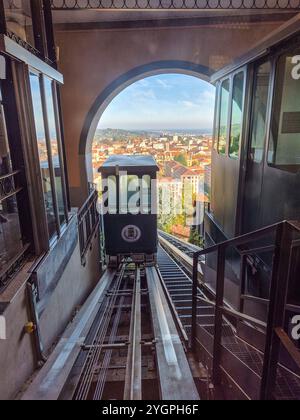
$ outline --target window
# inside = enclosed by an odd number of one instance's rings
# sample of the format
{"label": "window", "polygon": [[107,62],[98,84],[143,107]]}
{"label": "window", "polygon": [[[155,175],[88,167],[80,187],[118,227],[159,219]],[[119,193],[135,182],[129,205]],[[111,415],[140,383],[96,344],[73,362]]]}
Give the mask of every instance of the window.
{"label": "window", "polygon": [[108,208],[109,214],[117,214],[117,191],[116,176],[109,176],[107,181],[108,201]]}
{"label": "window", "polygon": [[[19,218],[18,201],[18,194],[22,191],[18,186],[18,180],[19,172],[13,170],[10,154],[10,149],[7,136],[4,115],[4,111],[1,102],[0,107],[0,275],[9,266],[13,259],[19,255],[23,249],[23,242]],[[0,290],[2,285],[0,280]]]}
{"label": "window", "polygon": [[227,138],[228,124],[229,101],[230,87],[230,80],[228,79],[224,81],[223,82],[221,86],[221,94],[220,107],[221,105],[220,114],[219,134],[218,139],[218,150],[220,154],[225,155],[226,153]]}
{"label": "window", "polygon": [[32,17],[31,6],[31,0],[4,0],[4,8],[6,21],[7,31],[15,34],[21,39],[34,46],[34,38]]}
{"label": "window", "polygon": [[270,62],[266,62],[259,66],[256,72],[253,102],[253,108],[252,127],[250,143],[250,159],[258,163],[262,161],[264,153],[264,149],[266,132],[266,120],[269,91],[271,68]]}
{"label": "window", "polygon": [[134,175],[128,175],[128,209],[129,213],[134,214],[138,214],[140,209],[140,184],[138,176]]}
{"label": "window", "polygon": [[120,208],[119,210],[121,214],[127,214],[128,210],[128,187],[127,182],[128,184],[127,175],[120,175],[119,181],[120,185]]}
{"label": "window", "polygon": [[53,99],[54,95],[54,90],[53,82],[49,79],[45,77],[44,79],[45,93],[46,105],[47,111],[49,132],[50,138],[50,145],[52,162],[54,173],[55,185],[60,224],[66,223],[66,214],[65,210],[66,208],[64,196],[63,185],[63,178],[61,160],[61,156],[58,139],[58,129],[55,115],[55,111]]}
{"label": "window", "polygon": [[299,170],[300,160],[300,81],[293,77],[293,69],[295,65],[292,63],[292,59],[295,54],[285,55],[279,60],[276,80],[273,117],[271,131],[268,154],[268,163],[281,169],[293,171]]}
{"label": "window", "polygon": [[151,211],[151,179],[150,175],[145,175],[142,177],[141,184],[141,196],[142,204],[141,202],[142,212],[144,214],[149,214]]}
{"label": "window", "polygon": [[238,159],[239,155],[240,146],[241,138],[241,134],[243,114],[244,85],[244,72],[240,72],[234,76],[233,85],[232,107],[230,141],[229,153],[230,157]]}
{"label": "window", "polygon": [[216,151],[218,151],[218,136],[219,132],[220,112],[220,85],[218,82],[216,93],[216,98],[215,113],[215,117],[213,135],[213,149]]}
{"label": "window", "polygon": [[48,226],[49,237],[52,238],[55,234],[57,230],[56,221],[53,186],[51,178],[50,160],[49,149],[47,144],[44,120],[42,101],[41,93],[40,80],[38,75],[31,73],[30,76],[31,91],[34,115],[35,124],[40,164],[44,197]]}
{"label": "window", "polygon": [[60,232],[61,225],[66,222],[67,214],[67,209],[64,178],[62,169],[61,148],[61,143],[58,117],[54,99],[56,92],[52,80],[45,77],[43,78],[39,75],[34,73],[30,73],[30,82],[35,125],[43,189],[49,236],[50,239]]}

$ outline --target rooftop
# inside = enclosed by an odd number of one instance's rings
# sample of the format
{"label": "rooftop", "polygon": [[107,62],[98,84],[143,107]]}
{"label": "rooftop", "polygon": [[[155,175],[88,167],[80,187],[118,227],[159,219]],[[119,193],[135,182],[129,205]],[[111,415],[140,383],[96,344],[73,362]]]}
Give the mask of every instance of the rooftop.
{"label": "rooftop", "polygon": [[99,169],[99,172],[104,172],[109,171],[113,168],[119,167],[120,170],[125,170],[128,168],[144,168],[151,169],[156,171],[160,170],[155,160],[152,156],[148,155],[114,155],[109,157]]}

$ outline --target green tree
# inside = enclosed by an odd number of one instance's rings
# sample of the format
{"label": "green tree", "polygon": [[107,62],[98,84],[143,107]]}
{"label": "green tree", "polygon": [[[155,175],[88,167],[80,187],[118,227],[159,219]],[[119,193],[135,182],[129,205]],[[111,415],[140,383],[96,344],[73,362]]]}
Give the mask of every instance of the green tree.
{"label": "green tree", "polygon": [[201,248],[203,248],[204,244],[204,242],[203,238],[199,233],[197,230],[197,228],[193,226],[192,228],[191,226],[189,242],[190,243],[197,246]]}
{"label": "green tree", "polygon": [[187,166],[187,162],[186,155],[183,153],[182,153],[178,155],[173,159],[177,162],[183,165],[183,166]]}

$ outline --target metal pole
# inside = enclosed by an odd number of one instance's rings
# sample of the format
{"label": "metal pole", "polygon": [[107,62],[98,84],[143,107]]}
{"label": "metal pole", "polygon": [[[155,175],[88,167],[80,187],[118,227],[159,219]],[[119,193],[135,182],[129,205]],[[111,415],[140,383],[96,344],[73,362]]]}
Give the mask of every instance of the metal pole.
{"label": "metal pole", "polygon": [[141,333],[141,287],[140,268],[137,268],[135,282],[132,310],[130,332],[130,342],[128,350],[127,366],[125,379],[124,400],[142,400],[142,357],[141,344],[142,340]]}
{"label": "metal pole", "polygon": [[196,351],[196,347],[197,325],[197,308],[198,280],[198,253],[194,253],[193,258],[193,276],[192,281],[193,279],[192,296],[192,319],[191,340],[191,346],[193,351],[195,352]]}
{"label": "metal pole", "polygon": [[266,335],[266,343],[264,355],[264,361],[261,385],[260,396],[261,400],[272,400],[273,394],[276,383],[277,369],[280,351],[280,340],[275,330],[279,327],[283,329],[285,318],[285,308],[289,279],[290,267],[291,245],[292,240],[290,228],[285,221],[277,228],[273,268],[270,292],[269,305],[268,323]]}
{"label": "metal pole", "polygon": [[222,306],[223,308],[224,292],[225,268],[225,253],[226,247],[222,246],[218,249],[217,272],[216,297],[215,318],[214,346],[213,351],[213,381],[215,384],[219,384],[221,380],[220,373],[221,354],[222,336],[223,313]]}

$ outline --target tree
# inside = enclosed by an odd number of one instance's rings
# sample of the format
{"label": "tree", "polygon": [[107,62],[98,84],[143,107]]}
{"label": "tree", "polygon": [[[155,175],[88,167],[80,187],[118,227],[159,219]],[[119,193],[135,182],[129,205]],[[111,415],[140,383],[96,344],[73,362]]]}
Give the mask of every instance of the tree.
{"label": "tree", "polygon": [[197,227],[193,226],[192,226],[190,231],[190,235],[189,242],[190,243],[197,246],[201,248],[203,248],[204,244],[204,242],[203,238],[200,234],[197,229]]}
{"label": "tree", "polygon": [[177,162],[183,165],[183,166],[187,166],[187,164],[186,155],[183,153],[182,153],[178,155],[173,159]]}

